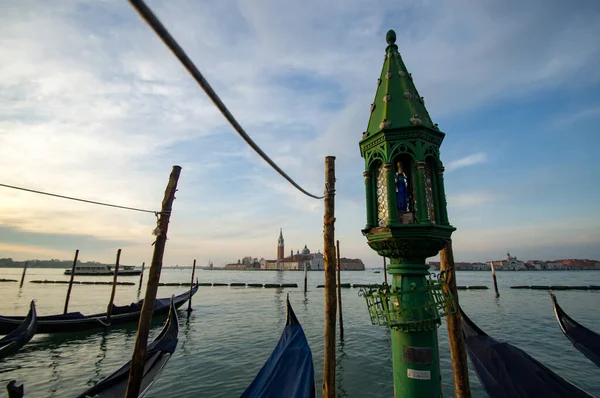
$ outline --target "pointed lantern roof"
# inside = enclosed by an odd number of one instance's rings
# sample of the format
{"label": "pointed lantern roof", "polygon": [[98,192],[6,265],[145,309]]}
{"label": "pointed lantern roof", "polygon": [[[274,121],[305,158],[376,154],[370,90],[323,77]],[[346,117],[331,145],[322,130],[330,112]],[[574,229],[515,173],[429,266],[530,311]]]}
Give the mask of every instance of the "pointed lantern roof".
{"label": "pointed lantern roof", "polygon": [[367,129],[362,138],[369,136],[382,130],[390,130],[407,127],[423,126],[438,131],[437,125],[433,124],[424,103],[424,99],[419,94],[413,82],[412,76],[408,71],[398,51],[398,47],[395,43],[397,34],[391,29],[386,35],[387,46],[382,71],[377,83],[377,89],[374,101],[371,105],[371,113]]}

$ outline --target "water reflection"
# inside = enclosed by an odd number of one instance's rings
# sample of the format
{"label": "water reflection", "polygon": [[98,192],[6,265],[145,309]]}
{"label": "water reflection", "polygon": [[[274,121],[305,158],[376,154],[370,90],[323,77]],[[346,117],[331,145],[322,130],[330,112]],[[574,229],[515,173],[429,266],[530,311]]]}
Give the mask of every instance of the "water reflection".
{"label": "water reflection", "polygon": [[[285,323],[287,310],[286,312],[284,301],[283,298],[283,288],[276,288],[272,290],[276,291],[275,292],[274,296],[275,308],[277,309],[277,313],[279,317],[279,324]],[[276,273],[280,274],[283,272],[278,272]]]}
{"label": "water reflection", "polygon": [[100,376],[102,369],[101,365],[103,361],[106,357],[107,345],[107,339],[108,331],[103,331],[100,341],[100,350],[97,356],[97,360],[94,364],[94,377],[90,378],[87,383],[91,385],[95,384],[100,380]]}
{"label": "water reflection", "polygon": [[188,348],[188,344],[191,344],[192,339],[193,335],[191,332],[192,330],[192,326],[195,320],[195,311],[187,314],[188,315],[184,324],[183,331],[183,339],[179,338],[181,343],[180,346],[182,351],[185,355],[192,354],[191,350]]}
{"label": "water reflection", "polygon": [[51,369],[51,375],[49,381],[50,386],[51,384],[50,397],[56,397],[55,392],[56,393],[60,384],[61,374],[60,361],[61,363],[61,352],[59,348],[55,346],[50,352],[50,364],[49,368]]}
{"label": "water reflection", "polygon": [[337,356],[336,361],[336,391],[338,397],[347,397],[348,394],[345,388],[344,381],[344,364],[347,356],[344,350],[345,344],[343,340],[340,340],[338,344]]}

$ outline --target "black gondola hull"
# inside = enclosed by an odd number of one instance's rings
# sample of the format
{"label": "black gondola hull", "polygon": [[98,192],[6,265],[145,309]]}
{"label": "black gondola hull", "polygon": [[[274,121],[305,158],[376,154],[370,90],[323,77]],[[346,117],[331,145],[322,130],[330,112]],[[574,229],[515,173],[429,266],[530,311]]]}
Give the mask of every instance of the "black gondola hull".
{"label": "black gondola hull", "polygon": [[489,336],[470,320],[461,309],[462,325],[468,354],[475,369],[475,372],[486,392],[490,398],[536,398],[540,397],[549,398],[593,398],[591,395],[561,377],[521,349],[506,342],[499,342]]}
{"label": "black gondola hull", "polygon": [[37,316],[34,301],[31,301],[29,313],[24,319],[22,323],[10,333],[0,340],[0,359],[13,354],[29,342],[36,332],[37,328]]}
{"label": "black gondola hull", "polygon": [[[37,317],[37,334],[63,333],[78,332],[104,328],[108,325],[106,321],[106,313],[95,314],[86,316],[78,312],[61,315],[41,316]],[[142,306],[143,300],[128,306],[114,306],[111,315],[110,326],[138,322]],[[10,333],[18,327],[23,321],[25,317],[12,316],[4,317],[0,316],[0,334],[6,334]],[[170,308],[168,302],[171,299],[158,299],[155,303],[154,316],[159,316],[168,314]],[[181,307],[190,297],[190,291],[174,297],[173,301],[175,308]],[[197,291],[197,286],[192,289],[191,295],[193,296]]]}
{"label": "black gondola hull", "polygon": [[600,367],[600,335],[585,327],[577,322],[568,315],[564,311],[559,305],[554,294],[551,294],[554,306],[554,311],[560,327],[563,333],[573,345],[573,346],[583,354],[597,366]]}
{"label": "black gondola hull", "polygon": [[[153,342],[148,345],[146,358],[139,397],[143,397],[154,382],[161,373],[177,346],[179,329],[178,323],[178,319],[174,303],[169,304],[169,317],[162,330]],[[119,369],[77,397],[78,398],[92,397],[103,398],[120,398],[124,396],[127,388],[131,361],[129,361]]]}

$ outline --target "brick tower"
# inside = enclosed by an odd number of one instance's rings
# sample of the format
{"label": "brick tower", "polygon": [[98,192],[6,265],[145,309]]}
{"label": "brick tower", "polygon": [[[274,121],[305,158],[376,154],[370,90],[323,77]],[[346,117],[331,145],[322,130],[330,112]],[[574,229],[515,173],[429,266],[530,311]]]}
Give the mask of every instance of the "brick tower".
{"label": "brick tower", "polygon": [[282,233],[282,229],[280,229],[280,234],[278,239],[277,250],[277,260],[283,260],[284,256],[284,239]]}

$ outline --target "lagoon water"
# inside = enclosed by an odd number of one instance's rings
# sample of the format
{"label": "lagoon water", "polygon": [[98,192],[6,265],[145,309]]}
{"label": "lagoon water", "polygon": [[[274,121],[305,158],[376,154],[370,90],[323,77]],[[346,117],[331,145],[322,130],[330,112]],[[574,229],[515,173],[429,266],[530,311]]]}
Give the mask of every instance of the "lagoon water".
{"label": "lagoon water", "polygon": [[[323,272],[308,272],[308,292],[305,297],[302,287],[303,274],[299,272],[208,271],[200,270],[195,273],[201,282],[297,283],[300,288],[278,289],[218,287],[201,287],[193,300],[193,313],[188,320],[184,309],[180,310],[180,339],[176,352],[147,397],[238,397],[251,382],[277,343],[285,322],[285,296],[289,293],[291,303],[303,327],[312,350],[319,397],[323,363],[323,290],[315,287],[323,282]],[[600,396],[600,370],[574,348],[561,332],[554,317],[551,301],[546,291],[508,289],[512,285],[600,285],[600,271],[497,272],[501,298],[495,299],[489,272],[457,272],[458,285],[488,285],[490,290],[459,292],[461,305],[473,321],[491,336],[514,343],[563,377],[594,395]],[[0,382],[4,385],[13,378],[25,384],[26,397],[74,397],[130,359],[135,338],[136,325],[86,333],[37,336],[17,354],[0,362]],[[338,397],[392,397],[393,391],[390,334],[386,327],[371,326],[364,299],[353,289],[342,289],[345,340],[337,343],[337,369],[336,388]],[[26,282],[35,279],[67,279],[59,269],[28,269],[25,286],[20,290],[17,283],[0,283],[0,315],[25,315],[30,299],[35,299],[39,315],[62,313],[67,285],[33,284]],[[586,326],[600,333],[600,291],[556,291],[557,299],[567,313]],[[74,285],[68,310],[88,313],[105,311],[111,287],[100,285]],[[444,323],[439,330],[444,397],[454,396],[446,327]],[[380,283],[383,279],[383,273],[342,271],[342,283]],[[137,286],[118,286],[115,303],[122,306],[138,299]],[[163,269],[162,282],[189,282],[191,269]],[[486,397],[469,362],[471,387],[474,397]],[[158,296],[165,297],[183,292],[185,287],[159,287]],[[0,278],[20,279],[21,269],[0,269]],[[165,317],[153,321],[151,339],[159,332]],[[77,280],[110,280],[109,277],[81,277]],[[138,281],[138,277],[121,277],[120,281]]]}

